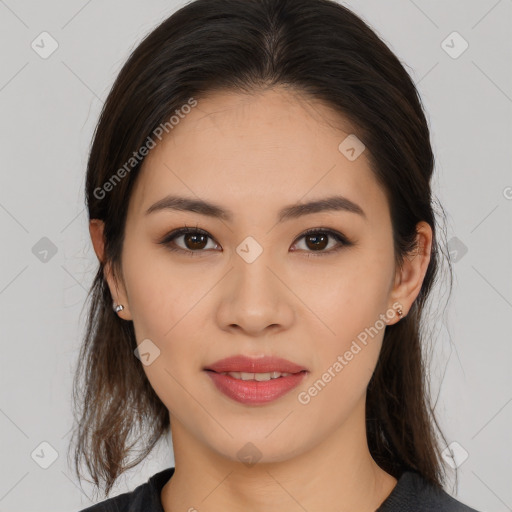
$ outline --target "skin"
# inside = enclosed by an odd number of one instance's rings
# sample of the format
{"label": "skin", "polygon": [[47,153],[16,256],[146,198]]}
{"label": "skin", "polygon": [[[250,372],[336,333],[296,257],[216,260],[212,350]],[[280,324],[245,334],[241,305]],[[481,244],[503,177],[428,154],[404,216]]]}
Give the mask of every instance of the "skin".
{"label": "skin", "polygon": [[[160,355],[144,369],[152,386],[170,412],[176,471],[160,495],[165,511],[281,510],[374,511],[390,493],[398,481],[379,467],[370,455],[364,430],[366,389],[378,359],[384,328],[305,406],[296,399],[324,374],[360,334],[399,302],[405,316],[420,290],[430,257],[432,234],[429,224],[418,223],[418,248],[399,269],[395,265],[390,214],[386,198],[373,175],[364,151],[355,161],[348,160],[337,147],[352,130],[346,121],[322,103],[307,101],[296,92],[277,88],[249,95],[218,91],[203,99],[147,156],[130,200],[122,258],[122,276],[115,278],[107,261],[104,271],[114,300],[125,306],[118,316],[134,324],[138,344],[147,337],[160,349]],[[255,406],[240,404],[219,393],[202,368],[220,359],[234,354],[279,356],[305,366],[310,372],[300,386],[272,403]],[[323,198],[335,194],[343,195],[361,206],[367,218],[347,211],[321,212],[277,223],[277,211],[287,205]],[[234,219],[229,222],[186,211],[161,211],[145,216],[145,210],[169,193],[211,201],[233,212]],[[203,228],[210,235],[193,255],[194,241],[182,236],[173,241],[186,252],[173,252],[158,242],[168,233],[183,226]],[[354,245],[344,246],[331,237],[320,250],[302,233],[311,228],[329,228],[346,236]],[[263,253],[250,264],[235,251],[248,235],[261,245]],[[98,259],[103,262],[103,223],[92,219],[89,230]],[[250,441],[262,453],[257,465],[245,466],[236,453]],[[396,314],[385,321],[390,325],[400,320]]]}

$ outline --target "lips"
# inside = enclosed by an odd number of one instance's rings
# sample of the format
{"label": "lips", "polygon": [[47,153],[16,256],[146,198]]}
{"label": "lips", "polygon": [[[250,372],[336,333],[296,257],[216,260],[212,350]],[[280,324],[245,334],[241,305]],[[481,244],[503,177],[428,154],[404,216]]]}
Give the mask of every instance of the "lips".
{"label": "lips", "polygon": [[272,356],[267,356],[256,358],[251,358],[246,356],[238,355],[220,360],[204,368],[207,375],[218,390],[229,398],[243,404],[251,406],[267,404],[287,394],[304,380],[309,372],[306,368],[302,366],[285,359]]}
{"label": "lips", "polygon": [[258,358],[252,358],[241,355],[237,355],[217,361],[203,369],[208,370],[218,373],[229,372],[258,373],[270,373],[275,372],[295,374],[300,372],[307,371],[305,367],[285,359],[273,356],[266,356]]}
{"label": "lips", "polygon": [[248,406],[264,405],[274,401],[282,397],[298,386],[305,379],[308,372],[303,371],[265,381],[247,380],[240,380],[229,375],[212,371],[207,371],[206,373],[216,388],[220,392],[230,399]]}

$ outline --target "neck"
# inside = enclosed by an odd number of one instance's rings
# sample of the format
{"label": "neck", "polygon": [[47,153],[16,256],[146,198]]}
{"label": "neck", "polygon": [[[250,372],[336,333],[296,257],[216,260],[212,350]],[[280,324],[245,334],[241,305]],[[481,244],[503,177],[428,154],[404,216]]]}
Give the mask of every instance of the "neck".
{"label": "neck", "polygon": [[374,512],[392,491],[398,481],[379,467],[372,458],[368,448],[364,420],[364,398],[358,406],[359,414],[354,414],[335,432],[310,449],[281,462],[259,463],[250,466],[228,459],[209,449],[195,438],[177,421],[173,419],[172,432],[175,460],[175,473],[162,490],[161,499],[165,512],[174,512],[180,510],[207,509],[211,512],[219,512],[227,510],[249,510],[254,511],[278,509],[282,512],[296,512],[300,507],[306,510],[320,510],[344,512]]}

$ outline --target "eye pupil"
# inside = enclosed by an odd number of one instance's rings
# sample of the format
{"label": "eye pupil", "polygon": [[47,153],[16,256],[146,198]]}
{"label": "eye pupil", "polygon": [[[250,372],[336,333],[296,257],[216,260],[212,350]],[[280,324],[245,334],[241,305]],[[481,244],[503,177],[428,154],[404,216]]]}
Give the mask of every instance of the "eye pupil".
{"label": "eye pupil", "polygon": [[[193,233],[189,233],[184,235],[184,239],[185,243],[189,249],[202,249],[206,245],[205,241],[207,238],[207,236],[202,234]],[[202,241],[198,241],[198,239],[202,239],[200,238],[204,239]],[[189,243],[191,240],[191,244]]]}
{"label": "eye pupil", "polygon": [[[327,246],[328,242],[328,236],[324,234],[319,234],[321,235],[308,235],[305,240],[313,240],[313,245],[312,247],[316,249],[323,249]],[[309,243],[308,246],[309,248]]]}

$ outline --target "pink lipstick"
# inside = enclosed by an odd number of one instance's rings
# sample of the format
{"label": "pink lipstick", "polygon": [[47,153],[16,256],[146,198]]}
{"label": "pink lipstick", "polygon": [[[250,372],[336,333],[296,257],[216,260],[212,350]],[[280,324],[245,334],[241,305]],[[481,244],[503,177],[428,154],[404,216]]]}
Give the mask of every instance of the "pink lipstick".
{"label": "pink lipstick", "polygon": [[204,368],[218,390],[230,398],[241,403],[250,405],[265,404],[282,397],[298,385],[309,372],[306,368],[290,361],[278,357],[268,356],[257,358],[250,358],[242,355],[238,355],[220,360]]}

